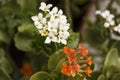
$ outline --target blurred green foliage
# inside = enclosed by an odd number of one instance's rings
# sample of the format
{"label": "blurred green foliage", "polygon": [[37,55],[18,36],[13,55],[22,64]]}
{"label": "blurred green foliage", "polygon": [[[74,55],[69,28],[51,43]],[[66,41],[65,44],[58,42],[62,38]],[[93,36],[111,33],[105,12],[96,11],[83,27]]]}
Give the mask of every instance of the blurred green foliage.
{"label": "blurred green foliage", "polygon": [[[31,19],[31,16],[35,15],[39,12],[38,8],[41,1],[46,1],[47,3],[52,2],[54,3],[53,5],[58,6],[63,9],[64,13],[70,17],[68,18],[74,22],[78,22],[79,25],[79,21],[74,21],[74,19],[79,18],[83,11],[82,7],[90,1],[88,0],[68,0],[70,4],[66,6],[66,0],[37,0],[0,0],[0,80],[15,80],[13,79],[20,80],[29,80],[29,79],[23,75],[21,76],[19,72],[18,66],[12,64],[16,62],[12,60],[11,61],[10,49],[14,50],[13,46],[14,47],[20,51],[24,52],[26,57],[30,60],[28,60],[32,65],[33,71],[35,74],[30,78],[30,80],[47,80],[49,77],[49,80],[86,80],[77,76],[75,78],[69,77],[69,78],[65,76],[60,73],[61,67],[61,65],[64,61],[64,55],[62,51],[62,49],[64,45],[60,44],[50,43],[52,44],[44,44],[44,39],[37,31]],[[111,32],[103,27],[103,23],[101,20],[100,16],[96,16],[97,18],[96,24],[89,21],[85,21],[89,26],[84,33],[83,38],[84,42],[85,41],[93,47],[100,49],[101,52],[102,50],[102,57],[104,57],[105,61],[101,71],[95,72],[94,71],[92,77],[87,80],[94,80],[92,79],[99,80],[120,80],[119,75],[120,77],[120,70],[119,63],[118,59],[119,59],[118,55],[120,54],[120,41],[117,41],[111,38]],[[78,39],[81,38],[78,33],[76,33],[71,30],[70,31],[70,36],[68,40],[68,46],[74,48],[77,46],[80,40]],[[118,15],[116,9],[111,7],[110,9],[111,11],[114,15]],[[120,23],[119,22],[118,18],[120,17],[116,18],[116,24]],[[11,42],[14,42],[14,46],[13,44],[11,48],[10,46]],[[15,78],[14,77],[17,73],[19,77]],[[118,3],[120,6],[120,0],[116,0]],[[25,59],[21,57],[22,61],[26,60]],[[70,8],[70,11],[65,9]],[[68,11],[71,15],[67,14]],[[16,67],[18,68],[16,70],[15,66]],[[57,3],[59,3],[59,4],[54,4]],[[72,23],[75,25],[77,24]],[[73,26],[74,25],[70,26],[73,27]],[[101,74],[100,76],[98,75]]]}

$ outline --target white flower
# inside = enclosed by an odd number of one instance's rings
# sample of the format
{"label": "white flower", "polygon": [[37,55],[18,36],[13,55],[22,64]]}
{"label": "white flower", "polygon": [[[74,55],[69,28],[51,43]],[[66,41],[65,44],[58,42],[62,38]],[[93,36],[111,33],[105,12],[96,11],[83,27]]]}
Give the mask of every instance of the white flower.
{"label": "white flower", "polygon": [[59,35],[60,34],[61,35],[66,35],[67,38],[69,35],[68,28],[69,30],[69,24],[65,25],[60,25]]}
{"label": "white flower", "polygon": [[111,20],[110,23],[110,25],[115,25],[115,24],[114,20]]}
{"label": "white flower", "polygon": [[56,15],[58,11],[58,8],[56,7],[54,7],[50,12],[51,15]]}
{"label": "white flower", "polygon": [[60,42],[65,45],[67,44],[66,37],[65,35],[60,35],[58,36],[59,40],[58,38],[58,43],[60,43]]}
{"label": "white flower", "polygon": [[45,41],[45,43],[57,42],[58,40],[56,36],[55,36],[53,32],[50,32]]}
{"label": "white flower", "polygon": [[96,14],[101,14],[101,12],[102,11],[98,10],[97,9]]}
{"label": "white flower", "polygon": [[39,8],[40,9],[44,11],[51,11],[49,10],[52,6],[52,4],[45,5],[47,4],[45,2],[41,2],[41,4]]}
{"label": "white flower", "polygon": [[119,34],[120,32],[120,23],[118,26],[114,27],[114,31],[118,32]]}
{"label": "white flower", "polygon": [[[63,11],[60,9],[59,11],[57,7],[53,7],[50,11],[50,9],[52,6],[52,4],[48,4],[47,6],[44,2],[42,2],[40,7],[38,8],[41,10],[46,13],[45,15],[44,13],[44,17],[42,13],[40,13],[36,16],[31,17],[34,22],[34,23],[38,30],[41,35],[41,36],[45,36],[46,37],[45,42],[45,43],[49,43],[54,42],[61,43],[66,45],[67,43],[67,38],[68,38],[70,34],[69,34],[68,30],[70,27],[70,25],[67,21],[67,19],[65,15],[63,15]],[[47,10],[47,13],[46,12]]]}
{"label": "white flower", "polygon": [[57,25],[53,23],[48,23],[48,31],[58,32],[57,31]]}
{"label": "white flower", "polygon": [[105,22],[104,25],[105,28],[107,28],[111,25],[107,22]]}
{"label": "white flower", "polygon": [[37,29],[41,29],[42,27],[42,23],[46,23],[46,19],[42,17],[44,16],[40,13],[36,16],[32,16],[31,18],[34,22],[35,26],[36,24]]}
{"label": "white flower", "polygon": [[110,26],[114,26],[115,25],[114,16],[115,15],[111,14],[109,10],[104,10],[106,11],[101,12],[103,11],[96,11],[96,14],[98,14],[102,16],[105,20],[104,26],[105,28],[109,28]]}
{"label": "white flower", "polygon": [[47,36],[48,35],[48,31],[44,30],[38,30],[42,37],[43,36]]}

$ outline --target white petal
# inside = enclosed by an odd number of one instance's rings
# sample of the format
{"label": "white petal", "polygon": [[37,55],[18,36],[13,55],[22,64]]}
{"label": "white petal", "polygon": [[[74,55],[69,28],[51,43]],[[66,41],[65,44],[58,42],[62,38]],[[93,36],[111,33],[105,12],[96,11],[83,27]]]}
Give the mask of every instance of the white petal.
{"label": "white petal", "polygon": [[63,13],[64,12],[60,9],[58,12],[58,14],[62,15]]}
{"label": "white petal", "polygon": [[58,12],[58,8],[56,7],[54,7],[51,12],[54,14],[56,14]]}
{"label": "white petal", "polygon": [[58,41],[57,37],[53,37],[52,40],[53,42],[57,42]]}
{"label": "white petal", "polygon": [[51,40],[48,36],[45,41],[45,43],[50,43],[51,41]]}
{"label": "white petal", "polygon": [[116,23],[112,20],[111,22],[110,20],[110,24],[113,25]]}
{"label": "white petal", "polygon": [[67,42],[64,38],[62,41],[61,39],[61,43],[65,45],[67,44]]}
{"label": "white petal", "polygon": [[105,10],[104,12],[107,16],[108,14],[109,16],[110,12],[109,10]]}
{"label": "white petal", "polygon": [[48,4],[47,7],[48,9],[52,7],[52,4]]}
{"label": "white petal", "polygon": [[111,25],[109,23],[105,22],[104,25],[105,28],[107,28]]}
{"label": "white petal", "polygon": [[113,31],[118,31],[117,27],[112,28],[115,30]]}
{"label": "white petal", "polygon": [[37,30],[38,29],[42,29],[43,25],[42,27],[42,24],[38,24],[40,25],[36,25]]}
{"label": "white petal", "polygon": [[39,9],[44,10],[45,6],[46,8],[46,3],[45,2],[41,2],[41,4],[39,8]]}
{"label": "white petal", "polygon": [[38,15],[39,18],[42,18],[43,16],[42,12],[41,14],[40,12]]}
{"label": "white petal", "polygon": [[101,14],[101,12],[102,11],[98,10],[97,9],[96,14]]}
{"label": "white petal", "polygon": [[38,17],[37,16],[33,16],[30,18],[34,21],[37,21],[38,19]]}

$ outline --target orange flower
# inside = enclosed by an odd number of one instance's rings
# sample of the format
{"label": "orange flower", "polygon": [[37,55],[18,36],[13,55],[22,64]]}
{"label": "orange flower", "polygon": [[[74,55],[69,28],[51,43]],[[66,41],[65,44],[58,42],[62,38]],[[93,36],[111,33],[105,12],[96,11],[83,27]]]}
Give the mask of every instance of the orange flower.
{"label": "orange flower", "polygon": [[80,50],[84,49],[83,45],[81,44],[79,44],[78,47],[79,51]]}
{"label": "orange flower", "polygon": [[80,67],[78,64],[76,65],[71,66],[71,74],[74,78],[76,74]]}
{"label": "orange flower", "polygon": [[92,69],[91,71],[90,67],[86,67],[88,68],[85,70],[86,76],[87,74],[90,78],[91,75],[90,74],[92,73]]}
{"label": "orange flower", "polygon": [[33,73],[32,69],[32,65],[29,63],[24,63],[21,69],[20,68],[20,73],[27,77],[30,77]]}
{"label": "orange flower", "polygon": [[87,62],[90,66],[93,62],[92,61],[92,57],[90,55],[87,59]]}
{"label": "orange flower", "polygon": [[67,54],[74,55],[75,51],[75,50],[66,46],[64,46],[64,53]]}
{"label": "orange flower", "polygon": [[83,49],[81,52],[81,55],[84,56],[88,54],[88,50]]}
{"label": "orange flower", "polygon": [[68,57],[68,63],[71,64],[73,64],[71,63],[76,61],[76,57],[75,56],[72,56]]}
{"label": "orange flower", "polygon": [[71,66],[66,66],[68,65],[64,64],[63,63],[61,73],[66,74],[64,75],[70,76],[71,75],[70,72]]}
{"label": "orange flower", "polygon": [[67,54],[69,53],[69,47],[65,46],[64,47],[64,53]]}
{"label": "orange flower", "polygon": [[71,56],[75,54],[75,50],[71,48],[69,48],[69,53]]}

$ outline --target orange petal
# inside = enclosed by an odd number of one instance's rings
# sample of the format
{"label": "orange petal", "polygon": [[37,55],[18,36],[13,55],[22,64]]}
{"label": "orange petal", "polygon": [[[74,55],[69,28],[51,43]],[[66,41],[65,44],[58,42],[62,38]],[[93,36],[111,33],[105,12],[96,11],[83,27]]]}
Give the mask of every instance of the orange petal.
{"label": "orange petal", "polygon": [[82,50],[81,55],[84,56],[88,54],[88,50]]}
{"label": "orange petal", "polygon": [[71,56],[75,54],[75,50],[71,48],[69,48],[69,53]]}
{"label": "orange petal", "polygon": [[67,54],[69,53],[69,47],[65,46],[64,47],[64,53]]}
{"label": "orange petal", "polygon": [[84,49],[83,45],[81,44],[79,44],[78,47],[79,50]]}
{"label": "orange petal", "polygon": [[90,66],[93,62],[92,61],[92,57],[90,55],[87,59],[87,62]]}
{"label": "orange petal", "polygon": [[87,67],[86,71],[85,69],[86,76],[87,74],[90,78],[91,75],[90,74],[92,73],[92,69],[89,68],[91,67]]}

